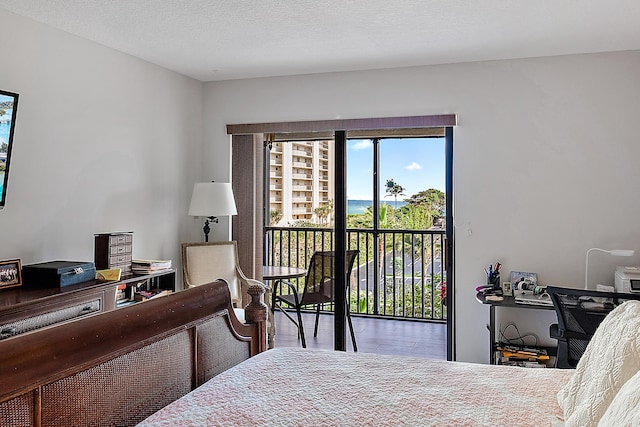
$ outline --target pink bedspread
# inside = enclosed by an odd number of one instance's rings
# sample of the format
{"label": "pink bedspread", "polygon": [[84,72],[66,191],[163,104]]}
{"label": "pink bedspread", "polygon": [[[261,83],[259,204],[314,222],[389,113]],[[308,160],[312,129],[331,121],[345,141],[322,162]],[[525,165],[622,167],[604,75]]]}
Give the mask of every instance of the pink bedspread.
{"label": "pink bedspread", "polygon": [[227,371],[143,421],[140,426],[397,426],[545,426],[557,421],[561,414],[556,399],[557,390],[570,378],[573,370],[537,369],[485,365],[393,356],[296,349],[273,349],[258,355]]}

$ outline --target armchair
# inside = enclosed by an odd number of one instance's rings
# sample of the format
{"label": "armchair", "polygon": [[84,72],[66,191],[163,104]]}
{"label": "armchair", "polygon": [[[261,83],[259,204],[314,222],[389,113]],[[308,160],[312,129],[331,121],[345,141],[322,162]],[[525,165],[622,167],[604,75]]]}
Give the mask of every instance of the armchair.
{"label": "armchair", "polygon": [[[245,318],[244,307],[249,301],[248,290],[251,285],[258,284],[268,291],[268,287],[260,281],[246,277],[238,264],[237,245],[236,241],[222,241],[224,242],[182,243],[182,257],[183,281],[185,288],[202,285],[218,279],[222,279],[227,282],[230,290],[231,298],[236,316],[242,323],[246,323]],[[267,323],[268,331],[273,318],[270,313]],[[265,296],[265,303],[269,303],[269,298]]]}

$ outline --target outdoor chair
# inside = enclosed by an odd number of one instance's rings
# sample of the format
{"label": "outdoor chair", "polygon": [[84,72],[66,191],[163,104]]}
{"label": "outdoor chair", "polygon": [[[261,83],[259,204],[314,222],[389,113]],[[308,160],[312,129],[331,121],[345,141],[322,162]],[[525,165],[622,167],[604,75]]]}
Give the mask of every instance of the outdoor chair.
{"label": "outdoor chair", "polygon": [[615,293],[578,289],[564,288],[549,286],[545,289],[552,301],[557,315],[558,323],[550,325],[550,337],[558,340],[556,363],[556,368],[575,368],[597,328],[607,315],[617,306],[628,300],[640,300],[640,294]]}
{"label": "outdoor chair", "polygon": [[[317,337],[318,326],[320,310],[324,304],[335,303],[335,268],[334,263],[335,255],[334,251],[317,251],[312,256],[304,279],[304,285],[301,295],[292,283],[285,280],[276,281],[272,296],[272,309],[279,308],[287,318],[297,326],[302,343],[302,347],[306,349],[306,343],[301,313],[301,309],[314,305],[316,309],[316,316],[314,332],[314,337]],[[346,313],[354,350],[357,351],[357,346],[349,309],[349,279],[358,250],[348,250],[345,257],[346,273]],[[285,303],[296,310],[297,322],[283,309],[281,303]],[[282,284],[286,285],[291,293],[282,295]]]}

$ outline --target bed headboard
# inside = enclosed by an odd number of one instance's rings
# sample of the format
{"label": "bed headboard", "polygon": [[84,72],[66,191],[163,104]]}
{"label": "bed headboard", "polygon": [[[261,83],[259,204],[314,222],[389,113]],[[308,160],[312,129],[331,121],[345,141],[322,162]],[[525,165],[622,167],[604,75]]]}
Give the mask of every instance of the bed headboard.
{"label": "bed headboard", "polygon": [[247,309],[247,318],[254,316],[254,324],[242,325],[233,314],[228,286],[225,282],[219,281],[102,314],[7,339],[0,342],[0,426],[134,425],[152,413],[172,402],[219,373],[264,350],[266,346],[266,308],[256,297]]}

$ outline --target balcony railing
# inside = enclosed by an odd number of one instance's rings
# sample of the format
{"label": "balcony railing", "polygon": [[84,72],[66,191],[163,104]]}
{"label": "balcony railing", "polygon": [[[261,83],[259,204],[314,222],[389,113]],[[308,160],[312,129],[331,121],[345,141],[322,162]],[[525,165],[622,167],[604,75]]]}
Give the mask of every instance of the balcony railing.
{"label": "balcony railing", "polygon": [[[444,291],[446,281],[443,258],[444,230],[379,230],[376,237],[372,229],[347,229],[348,249],[359,250],[350,279],[350,310],[352,314],[420,320],[446,321],[446,307],[443,303]],[[288,266],[306,268],[315,250],[334,250],[334,231],[330,228],[266,227],[265,232],[265,262],[269,265]],[[292,281],[301,290],[304,282],[302,278]],[[334,307],[326,305],[323,310],[331,311]]]}

